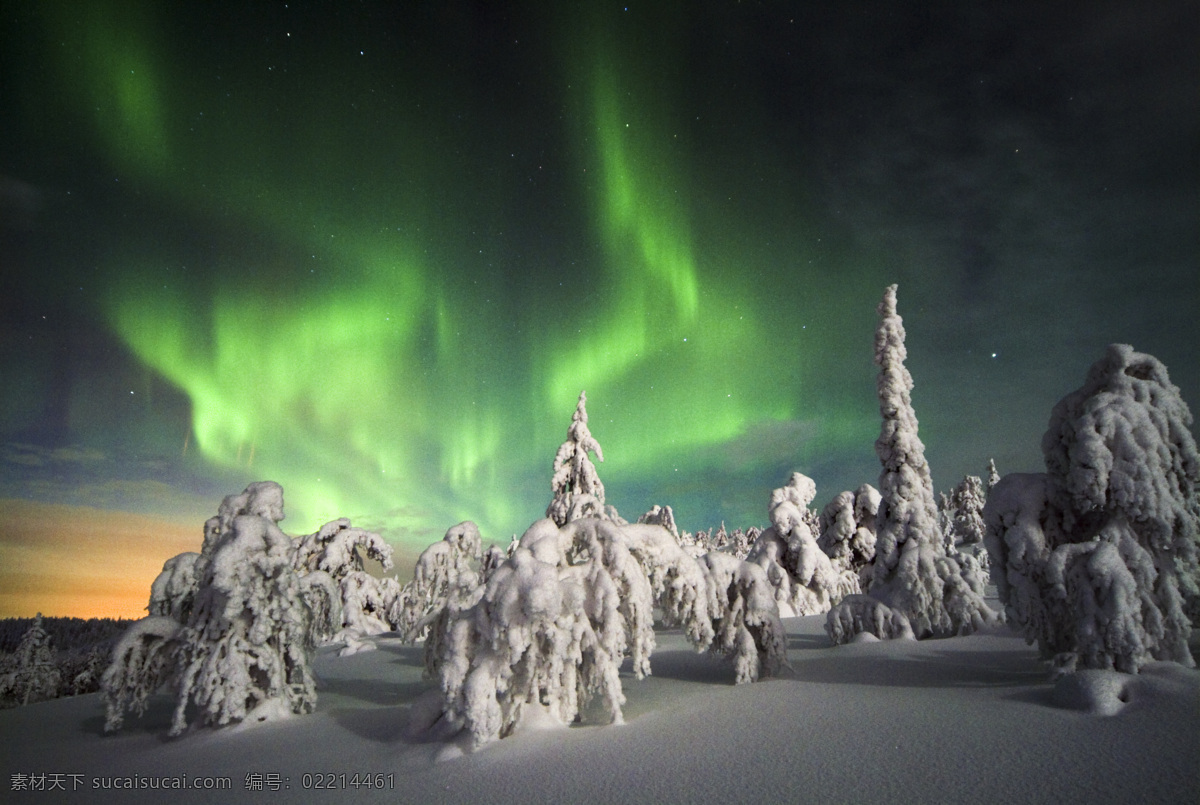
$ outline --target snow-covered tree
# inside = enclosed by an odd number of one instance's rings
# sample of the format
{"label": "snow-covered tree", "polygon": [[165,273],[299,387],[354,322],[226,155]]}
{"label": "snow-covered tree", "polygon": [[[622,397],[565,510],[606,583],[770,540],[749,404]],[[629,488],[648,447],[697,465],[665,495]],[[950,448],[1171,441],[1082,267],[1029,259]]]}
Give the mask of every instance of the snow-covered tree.
{"label": "snow-covered tree", "polygon": [[605,504],[604,487],[588,454],[594,453],[598,462],[604,461],[601,447],[591,434],[587,424],[586,394],[581,392],[568,432],[567,440],[560,446],[554,459],[552,483],[553,498],[545,515],[561,526],[577,518],[592,516],[618,520],[617,512]]}
{"label": "snow-covered tree", "polygon": [[141,716],[145,711],[150,697],[173,678],[176,668],[177,637],[182,627],[174,618],[164,615],[158,616],[152,615],[135,622],[129,627],[114,648],[111,662],[101,677],[101,689],[106,711],[105,732],[112,732],[122,727],[127,710]]}
{"label": "snow-covered tree", "polygon": [[[392,607],[390,618],[407,641],[416,641],[425,636],[429,628],[444,610],[450,595],[468,595],[483,582],[473,564],[481,560],[482,539],[476,523],[464,520],[448,529],[442,540],[427,547],[417,559],[413,579],[404,586]],[[499,557],[490,556],[489,562],[494,565]]]}
{"label": "snow-covered tree", "polygon": [[735,680],[737,684],[753,682],[765,675],[772,675],[789,666],[786,659],[786,638],[775,597],[775,589],[761,565],[722,552],[710,552],[700,560],[709,579],[709,611],[714,627],[713,651],[732,656],[735,668]]}
{"label": "snow-covered tree", "polygon": [[621,523],[597,517],[580,517],[560,526],[549,517],[534,523],[521,538],[514,552],[488,574],[486,583],[468,595],[461,584],[452,590],[426,638],[426,658],[439,680],[443,696],[443,721],[470,734],[475,746],[511,733],[528,705],[541,705],[564,724],[574,720],[585,702],[598,698],[611,721],[620,722],[623,699],[618,670],[627,657],[636,679],[649,674],[655,610],[666,625],[678,626],[698,650],[711,649],[734,655],[738,683],[750,681],[786,665],[786,644],[772,590],[762,569],[724,553],[698,560],[662,525]]}
{"label": "snow-covered tree", "polygon": [[621,723],[624,698],[618,674],[623,657],[630,655],[637,676],[644,675],[653,641],[650,586],[624,542],[612,532],[578,525],[562,531],[551,519],[538,521],[526,532],[514,554],[492,573],[478,601],[445,622],[437,671],[444,700],[444,720],[465,730],[476,746],[512,733],[527,705],[545,705],[550,715],[564,723],[572,723],[585,703],[598,698],[612,722]]}
{"label": "snow-covered tree", "polygon": [[94,647],[85,653],[77,653],[72,656],[69,662],[62,666],[64,689],[68,695],[80,695],[99,691],[101,677],[108,664],[108,651],[103,650],[99,647]]}
{"label": "snow-covered tree", "polygon": [[700,555],[711,551],[725,549],[730,543],[730,537],[723,520],[719,527],[697,531],[693,537],[693,541],[700,551]]}
{"label": "snow-covered tree", "polygon": [[659,525],[668,530],[674,536],[678,538],[680,534],[675,521],[673,510],[671,506],[661,506],[656,504],[648,511],[637,519],[637,523]]}
{"label": "snow-covered tree", "polygon": [[392,568],[392,548],[376,533],[352,526],[349,518],[339,518],[323,525],[317,532],[299,538],[294,545],[294,565],[300,573],[323,570],[336,580],[340,580],[350,573],[364,570],[364,560],[369,558],[380,563],[385,571]]}
{"label": "snow-covered tree", "polygon": [[786,617],[818,614],[828,611],[833,602],[858,589],[857,574],[835,568],[828,556],[818,545],[813,530],[818,527],[819,517],[807,507],[816,495],[815,483],[802,473],[794,472],[786,485],[773,491],[769,506],[769,517],[773,525],[760,533],[746,560],[760,566],[775,591],[775,598],[781,614]]}
{"label": "snow-covered tree", "polygon": [[948,554],[964,554],[962,562],[976,561],[985,575],[989,566],[989,558],[983,542],[985,527],[982,512],[986,502],[986,494],[983,481],[979,477],[968,475],[947,495],[941,494],[939,504],[939,519],[943,531],[945,548]]}
{"label": "snow-covered tree", "polygon": [[684,549],[678,538],[665,527],[651,523],[622,526],[595,520],[578,521],[580,527],[591,527],[604,534],[608,542],[620,541],[624,543],[649,582],[654,603],[661,615],[661,624],[669,628],[680,627],[691,644],[699,650],[708,649],[714,636],[709,605],[709,582],[696,558]]}
{"label": "snow-covered tree", "polygon": [[937,495],[937,515],[938,529],[942,536],[944,549],[949,552],[954,546],[954,535],[953,510],[949,494],[940,491]]}
{"label": "snow-covered tree", "polygon": [[734,556],[743,560],[747,558],[752,547],[760,535],[762,530],[756,526],[751,526],[744,530],[740,528],[736,527],[730,535],[730,540],[729,553]]}
{"label": "snow-covered tree", "polygon": [[830,558],[836,570],[849,572],[856,581],[848,594],[860,593],[868,584],[873,571],[872,563],[875,553],[875,536],[876,520],[880,498],[879,493],[869,484],[862,484],[855,492],[845,491],[838,494],[826,506],[820,515],[818,545]]}
{"label": "snow-covered tree", "polygon": [[987,470],[987,493],[990,493],[992,489],[1000,479],[1000,476],[996,467],[994,459],[989,459]]}
{"label": "snow-covered tree", "polygon": [[1056,403],[1042,445],[1047,473],[1006,475],[994,488],[985,508],[986,540],[996,574],[996,582],[1011,623],[1063,668],[1095,668],[1134,672],[1150,660],[1168,660],[1194,666],[1187,642],[1200,607],[1200,457],[1191,431],[1192,414],[1160,361],[1127,345],[1112,345],[1090,369],[1083,386]]}
{"label": "snow-covered tree", "polygon": [[731,531],[726,531],[726,526],[723,521],[718,528],[697,532],[695,539],[699,555],[714,551],[726,552],[740,559],[746,559],[752,546],[761,534],[762,529],[753,526],[744,530],[738,526]]}
{"label": "snow-covered tree", "polygon": [[298,572],[305,575],[318,571],[326,572],[338,588],[342,615],[341,629],[332,637],[332,642],[345,642],[344,655],[372,648],[375,644],[363,641],[365,636],[392,631],[387,614],[400,594],[400,585],[391,577],[378,578],[365,571],[364,559],[371,559],[379,563],[385,571],[392,569],[392,548],[376,533],[352,526],[348,518],[340,518],[324,524],[317,532],[300,538],[294,542],[293,563]]}
{"label": "snow-covered tree", "polygon": [[[544,518],[534,523],[506,552],[492,549],[478,574],[469,562],[479,558],[479,533],[472,523],[463,523],[449,531],[443,544],[429,548],[418,560],[413,582],[402,593],[406,637],[415,639],[425,632],[426,673],[438,677],[443,697],[441,722],[470,735],[475,746],[512,732],[527,705],[545,706],[552,717],[569,724],[586,701],[599,697],[612,722],[620,722],[623,699],[618,671],[627,657],[636,679],[649,674],[656,610],[665,625],[679,627],[698,650],[714,649],[735,654],[738,682],[749,681],[786,663],[783,633],[771,588],[762,569],[725,554],[715,561],[724,571],[718,578],[683,545],[670,506],[656,506],[635,524],[626,523],[604,500],[604,492],[588,454],[593,452],[602,460],[600,447],[587,429],[586,396],[582,392],[567,438],[554,458],[553,499]],[[715,627],[721,628],[721,643],[714,642]]]}
{"label": "snow-covered tree", "polygon": [[[879,485],[880,501],[877,520],[873,575],[866,594],[905,617],[918,637],[968,633],[997,617],[982,598],[984,580],[978,577],[977,565],[965,564],[946,552],[939,524],[930,471],[926,462],[911,398],[913,380],[905,365],[905,329],[896,309],[896,285],[889,286],[878,308],[880,319],[875,338],[875,361],[879,369],[877,388],[883,425],[875,446],[882,465]],[[830,612],[827,629],[833,636],[832,624],[860,623],[846,613]],[[847,606],[862,607],[854,601]]]}
{"label": "snow-covered tree", "polygon": [[[185,729],[188,705],[197,707],[204,723],[218,726],[249,718],[264,720],[292,713],[312,712],[316,700],[315,681],[310,670],[312,611],[305,597],[305,587],[328,584],[328,575],[318,570],[301,577],[294,569],[292,540],[278,528],[275,514],[282,520],[282,490],[275,486],[279,493],[279,511],[234,516],[217,546],[197,592],[191,617],[181,633],[179,690],[171,734],[178,735]],[[336,619],[328,628],[336,628]]]}
{"label": "snow-covered tree", "polygon": [[168,682],[175,686],[176,709],[170,734],[183,732],[189,707],[199,710],[203,723],[221,725],[249,718],[261,720],[286,713],[311,711],[317,697],[308,662],[317,637],[335,630],[341,618],[336,585],[325,570],[314,570],[302,575],[295,571],[293,542],[276,524],[283,519],[283,489],[272,481],[250,484],[242,494],[225,497],[217,516],[206,522],[204,543],[198,558],[167,564],[159,590],[171,590],[171,579],[187,577],[181,569],[190,564],[198,581],[189,605],[181,605],[182,598],[164,592],[154,598],[163,613],[134,622],[117,645],[101,683],[107,711],[106,730],[119,728],[126,710],[143,711],[148,696]]}
{"label": "snow-covered tree", "polygon": [[903,613],[889,607],[869,595],[855,594],[845,597],[828,615],[825,630],[835,644],[844,644],[866,634],[879,639],[915,639],[911,625]]}
{"label": "snow-covered tree", "polygon": [[41,613],[38,613],[32,623],[24,633],[11,658],[9,667],[0,681],[0,696],[21,705],[54,698],[58,695],[61,677],[52,640],[43,625]]}
{"label": "snow-covered tree", "polygon": [[202,555],[194,552],[185,552],[171,558],[164,563],[162,571],[152,584],[148,609],[151,616],[169,616],[180,622],[185,622],[189,616],[194,597],[199,585],[197,574],[197,565]]}
{"label": "snow-covered tree", "polygon": [[484,584],[491,575],[511,554],[502,549],[498,545],[490,544],[487,549],[483,551],[480,563],[480,578]]}
{"label": "snow-covered tree", "polygon": [[982,516],[982,511],[987,501],[983,483],[979,477],[968,475],[953,489],[949,499],[951,518],[951,544],[957,547],[978,545],[982,543],[985,528]]}

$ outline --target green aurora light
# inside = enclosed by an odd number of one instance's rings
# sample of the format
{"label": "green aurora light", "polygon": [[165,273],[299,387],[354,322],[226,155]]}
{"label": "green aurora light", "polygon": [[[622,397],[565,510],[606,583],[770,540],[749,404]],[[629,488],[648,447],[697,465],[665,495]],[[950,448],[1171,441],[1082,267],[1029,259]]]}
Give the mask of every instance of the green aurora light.
{"label": "green aurora light", "polygon": [[[435,97],[448,88],[407,85],[400,70],[387,97],[369,98],[356,84],[359,71],[293,66],[296,77],[222,92],[171,70],[147,20],[114,19],[99,9],[86,37],[74,22],[60,24],[86,43],[62,61],[67,81],[88,77],[76,107],[93,109],[91,123],[110,160],[177,208],[220,216],[286,245],[298,264],[245,248],[222,253],[202,280],[182,276],[171,248],[135,247],[112,257],[106,308],[113,328],[140,360],[187,394],[193,411],[189,441],[209,462],[249,478],[273,478],[287,489],[290,528],[304,532],[335,516],[368,517],[424,542],[458,519],[475,518],[489,538],[502,539],[538,517],[548,496],[549,466],[581,388],[588,391],[594,428],[609,460],[600,470],[612,489],[628,488],[654,499],[614,503],[623,508],[696,499],[706,465],[750,474],[791,451],[797,461],[823,448],[873,439],[870,396],[846,405],[846,392],[809,384],[839,352],[820,358],[820,317],[841,314],[797,304],[778,311],[777,284],[832,281],[763,268],[734,229],[751,226],[698,203],[700,159],[687,137],[687,111],[645,76],[609,34],[598,34],[562,72],[573,120],[561,134],[573,140],[574,208],[586,209],[600,248],[568,276],[566,265],[529,267],[514,253],[488,269],[472,267],[453,214],[472,192],[444,144],[443,123],[398,99]],[[351,97],[362,103],[361,117],[388,133],[386,146],[368,143],[321,99]],[[803,444],[770,446],[768,459],[747,452],[773,425],[806,435]],[[722,501],[730,516],[760,521],[765,489],[754,499]],[[864,367],[869,366],[870,309],[866,306],[851,337]],[[681,508],[682,523],[692,528],[712,526]],[[567,278],[561,291],[548,280],[558,272]],[[702,254],[694,232],[707,231]],[[819,324],[802,334],[804,316]]]}

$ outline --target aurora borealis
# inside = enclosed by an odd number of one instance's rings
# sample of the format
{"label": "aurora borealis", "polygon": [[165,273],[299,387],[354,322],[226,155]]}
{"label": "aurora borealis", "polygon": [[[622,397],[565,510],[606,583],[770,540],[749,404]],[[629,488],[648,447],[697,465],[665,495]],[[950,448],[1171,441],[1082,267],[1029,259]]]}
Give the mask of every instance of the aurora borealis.
{"label": "aurora borealis", "polygon": [[[762,524],[768,493],[796,468],[818,481],[818,504],[879,475],[872,445],[879,429],[871,356],[876,302],[897,281],[922,436],[939,489],[995,460],[1002,472],[1040,469],[1039,440],[1051,407],[1115,340],[1158,356],[1193,408],[1200,397],[1197,19],[1194,4],[1122,5],[825,3],[479,4],[269,2],[249,4],[8,2],[0,22],[0,259],[3,265],[0,352],[0,615],[118,614],[108,605],[61,612],[12,578],[47,572],[46,551],[15,533],[39,504],[106,527],[123,513],[164,534],[161,561],[179,551],[175,528],[200,527],[225,495],[268,477],[285,487],[288,533],[302,534],[339,515],[378,531],[409,556],[463,518],[478,521],[485,540],[505,543],[545,511],[552,463],[581,389],[606,460],[599,468],[611,502],[630,519],[656,503],[672,505],[683,528]],[[72,545],[81,529],[61,526],[57,540]]]}

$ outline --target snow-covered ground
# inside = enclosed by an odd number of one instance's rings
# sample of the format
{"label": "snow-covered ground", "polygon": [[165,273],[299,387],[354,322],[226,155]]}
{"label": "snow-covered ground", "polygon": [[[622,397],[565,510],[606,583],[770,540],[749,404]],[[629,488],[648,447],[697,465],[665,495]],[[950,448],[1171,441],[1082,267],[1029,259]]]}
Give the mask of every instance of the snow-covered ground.
{"label": "snow-covered ground", "polygon": [[[1022,803],[1195,802],[1200,788],[1200,672],[1169,663],[1151,663],[1137,676],[1089,672],[1075,677],[1077,688],[1055,690],[1034,650],[1004,627],[962,638],[920,641],[860,642],[833,648],[822,629],[823,616],[786,619],[792,672],[753,684],[734,686],[731,664],[693,651],[678,632],[659,632],[652,677],[639,681],[623,673],[626,725],[563,727],[528,719],[518,734],[461,756],[457,744],[412,734],[432,684],[421,679],[421,649],[389,636],[374,638],[379,650],[343,657],[323,649],[314,667],[321,680],[317,712],[276,722],[222,730],[194,729],[178,739],[167,739],[173,702],[165,696],[142,718],[130,717],[120,734],[103,736],[104,713],[98,695],[52,701],[0,712],[4,802],[320,802],[353,801],[498,803],[743,802],[1018,802]],[[229,778],[228,791],[95,790],[92,786],[186,775],[190,785],[203,776]],[[13,791],[34,775],[43,788],[61,784],[66,791]],[[362,787],[366,775],[383,789]]]}

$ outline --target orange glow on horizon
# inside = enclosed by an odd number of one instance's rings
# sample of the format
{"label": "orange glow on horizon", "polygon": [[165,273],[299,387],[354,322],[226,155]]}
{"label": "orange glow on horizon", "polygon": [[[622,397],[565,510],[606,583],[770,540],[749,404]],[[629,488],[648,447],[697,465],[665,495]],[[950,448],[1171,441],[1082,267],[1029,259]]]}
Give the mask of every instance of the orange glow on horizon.
{"label": "orange glow on horizon", "polygon": [[203,522],[182,522],[119,511],[0,498],[0,618],[31,617],[40,611],[44,616],[92,618],[104,617],[137,619],[145,616],[151,584],[167,559],[182,552],[199,550],[203,539]]}

